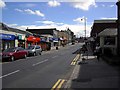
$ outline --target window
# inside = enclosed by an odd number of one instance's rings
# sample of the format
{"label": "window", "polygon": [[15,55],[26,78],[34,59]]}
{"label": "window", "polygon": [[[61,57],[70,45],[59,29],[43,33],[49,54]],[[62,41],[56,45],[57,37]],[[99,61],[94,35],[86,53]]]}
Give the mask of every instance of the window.
{"label": "window", "polygon": [[108,36],[104,38],[104,45],[115,45],[115,37],[112,37]]}
{"label": "window", "polygon": [[40,46],[36,46],[36,49],[40,49]]}

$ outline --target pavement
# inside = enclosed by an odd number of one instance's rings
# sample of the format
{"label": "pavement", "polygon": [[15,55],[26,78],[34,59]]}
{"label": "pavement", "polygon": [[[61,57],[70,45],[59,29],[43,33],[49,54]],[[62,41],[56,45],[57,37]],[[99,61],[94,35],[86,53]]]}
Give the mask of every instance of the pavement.
{"label": "pavement", "polygon": [[[92,51],[90,48],[90,46],[86,47],[88,48],[88,52],[83,54],[84,53],[81,53],[81,57],[74,69],[72,74],[67,82],[64,87],[64,88],[69,89],[76,90],[74,89],[83,88],[115,88],[120,89],[119,80],[119,66],[112,66],[107,63],[101,58],[100,58],[99,62],[96,58],[96,56],[93,56]],[[85,58],[85,60],[81,59],[84,58]]]}

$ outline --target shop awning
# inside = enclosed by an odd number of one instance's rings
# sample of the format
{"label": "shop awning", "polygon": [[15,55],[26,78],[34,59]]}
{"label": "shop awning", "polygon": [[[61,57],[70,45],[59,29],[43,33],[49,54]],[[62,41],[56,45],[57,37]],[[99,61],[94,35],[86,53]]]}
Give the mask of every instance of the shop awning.
{"label": "shop awning", "polygon": [[27,39],[27,41],[36,42],[40,42],[40,38],[32,36],[29,36]]}
{"label": "shop awning", "polygon": [[108,28],[104,30],[97,35],[99,36],[117,36],[117,28]]}

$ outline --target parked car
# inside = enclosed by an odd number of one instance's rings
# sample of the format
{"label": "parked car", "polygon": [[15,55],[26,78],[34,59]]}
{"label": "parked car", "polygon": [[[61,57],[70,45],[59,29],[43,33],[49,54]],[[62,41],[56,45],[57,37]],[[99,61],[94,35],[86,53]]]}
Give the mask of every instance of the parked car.
{"label": "parked car", "polygon": [[7,59],[12,60],[10,61],[14,61],[16,59],[22,58],[26,58],[28,54],[28,53],[24,48],[20,47],[12,47],[14,48],[9,48],[3,51],[2,54],[2,60]]}
{"label": "parked car", "polygon": [[25,49],[28,51],[28,55],[34,55],[32,56],[41,55],[42,51],[41,46],[39,45],[33,45],[29,46]]}

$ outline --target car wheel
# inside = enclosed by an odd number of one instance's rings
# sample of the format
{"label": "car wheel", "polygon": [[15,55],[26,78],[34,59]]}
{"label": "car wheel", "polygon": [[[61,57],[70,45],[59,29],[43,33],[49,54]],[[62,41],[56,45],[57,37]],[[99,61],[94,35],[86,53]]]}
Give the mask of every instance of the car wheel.
{"label": "car wheel", "polygon": [[11,56],[11,61],[14,61],[15,60],[14,56]]}
{"label": "car wheel", "polygon": [[25,60],[27,57],[26,53],[24,56]]}
{"label": "car wheel", "polygon": [[34,51],[33,56],[36,56],[36,53]]}
{"label": "car wheel", "polygon": [[41,52],[38,54],[41,55]]}

